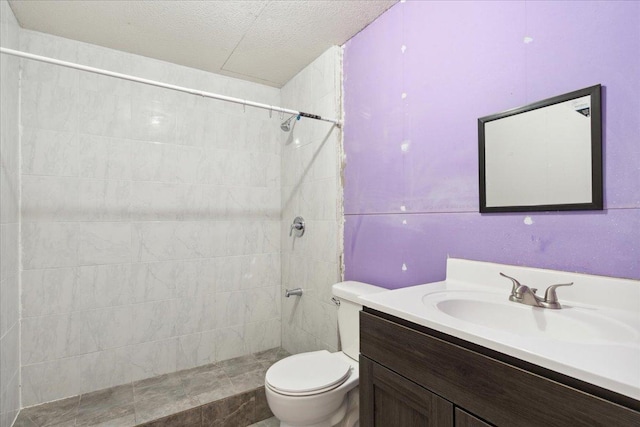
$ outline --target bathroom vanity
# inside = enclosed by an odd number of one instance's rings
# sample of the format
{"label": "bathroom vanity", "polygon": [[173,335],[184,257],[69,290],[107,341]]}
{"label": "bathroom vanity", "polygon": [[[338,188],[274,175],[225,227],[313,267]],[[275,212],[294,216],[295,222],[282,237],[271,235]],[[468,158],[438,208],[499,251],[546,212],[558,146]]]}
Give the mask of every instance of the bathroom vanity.
{"label": "bathroom vanity", "polygon": [[[361,426],[640,426],[640,310],[635,310],[640,302],[640,282],[461,260],[448,260],[447,281],[386,292],[361,298],[364,308],[360,315],[360,388]],[[528,306],[508,300],[511,284],[498,278],[501,271],[544,289],[544,285],[574,281],[574,286],[557,291],[563,308],[556,310]],[[596,307],[594,290],[602,291],[602,286],[607,286],[607,292],[599,292]],[[476,280],[490,286],[478,286]]]}

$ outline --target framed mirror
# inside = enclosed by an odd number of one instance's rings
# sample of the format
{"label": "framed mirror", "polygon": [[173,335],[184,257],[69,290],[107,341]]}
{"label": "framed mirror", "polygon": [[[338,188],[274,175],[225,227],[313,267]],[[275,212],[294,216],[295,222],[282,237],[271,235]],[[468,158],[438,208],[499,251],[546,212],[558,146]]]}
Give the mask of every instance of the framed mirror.
{"label": "framed mirror", "polygon": [[601,96],[601,85],[597,85],[478,119],[479,137],[480,213],[499,212],[555,211],[574,210],[603,210],[602,147]]}

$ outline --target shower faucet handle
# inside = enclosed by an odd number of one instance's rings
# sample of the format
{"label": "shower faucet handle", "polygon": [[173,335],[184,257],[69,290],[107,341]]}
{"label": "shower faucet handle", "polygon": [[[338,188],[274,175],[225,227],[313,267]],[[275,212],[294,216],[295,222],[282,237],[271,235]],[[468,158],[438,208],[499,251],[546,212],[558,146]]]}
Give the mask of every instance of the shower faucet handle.
{"label": "shower faucet handle", "polygon": [[290,227],[289,237],[290,236],[292,236],[294,229],[296,232],[296,236],[301,238],[304,234],[305,230],[305,222],[303,218],[299,216],[294,219],[294,220]]}

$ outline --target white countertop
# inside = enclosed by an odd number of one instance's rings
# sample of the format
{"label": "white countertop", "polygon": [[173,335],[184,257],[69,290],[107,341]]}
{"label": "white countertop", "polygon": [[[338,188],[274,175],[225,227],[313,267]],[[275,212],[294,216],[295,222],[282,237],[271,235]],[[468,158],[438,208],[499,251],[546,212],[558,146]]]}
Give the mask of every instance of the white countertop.
{"label": "white countertop", "polygon": [[[365,306],[488,348],[636,399],[640,401],[640,306],[640,281],[620,279],[453,259],[448,259],[447,280],[362,296],[359,301]],[[558,310],[539,308],[508,301],[511,289],[511,283],[497,275],[501,271],[518,279],[524,284],[544,290],[549,284],[574,281],[574,286],[558,289],[558,298],[565,308]],[[438,308],[440,303],[452,298],[468,303],[453,316]],[[479,314],[493,319],[481,318],[474,321],[473,305],[478,301],[486,301],[486,308],[497,307],[497,311]],[[604,327],[594,331],[574,328],[582,326],[584,318],[604,320]],[[487,285],[470,282],[470,278],[483,280]],[[571,327],[557,327],[567,320]],[[609,325],[615,326],[610,334]],[[603,304],[592,304],[595,300]]]}

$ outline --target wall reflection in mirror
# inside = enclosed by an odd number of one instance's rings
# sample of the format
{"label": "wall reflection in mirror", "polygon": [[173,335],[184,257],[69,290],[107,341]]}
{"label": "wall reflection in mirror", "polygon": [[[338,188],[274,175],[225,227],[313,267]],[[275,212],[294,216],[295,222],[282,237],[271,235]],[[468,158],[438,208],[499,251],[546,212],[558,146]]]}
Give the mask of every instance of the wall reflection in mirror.
{"label": "wall reflection in mirror", "polygon": [[597,85],[541,101],[522,107],[484,117],[478,120],[479,134],[480,212],[510,212],[576,210],[597,210],[603,208],[602,161],[601,86]]}

